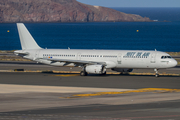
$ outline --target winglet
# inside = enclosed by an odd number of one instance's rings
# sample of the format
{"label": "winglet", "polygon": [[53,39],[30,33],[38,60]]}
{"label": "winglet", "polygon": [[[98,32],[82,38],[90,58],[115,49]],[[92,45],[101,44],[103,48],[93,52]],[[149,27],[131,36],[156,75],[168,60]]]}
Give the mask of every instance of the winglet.
{"label": "winglet", "polygon": [[22,50],[29,49],[43,49],[40,47],[39,46],[29,32],[23,23],[17,23],[17,26],[20,40],[21,44]]}

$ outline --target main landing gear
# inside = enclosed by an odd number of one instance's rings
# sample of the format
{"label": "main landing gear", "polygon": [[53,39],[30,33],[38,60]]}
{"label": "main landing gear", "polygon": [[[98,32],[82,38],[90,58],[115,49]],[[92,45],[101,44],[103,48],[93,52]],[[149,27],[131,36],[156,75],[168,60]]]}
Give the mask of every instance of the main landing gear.
{"label": "main landing gear", "polygon": [[105,71],[104,73],[100,75],[104,76],[106,75],[106,72]]}
{"label": "main landing gear", "polygon": [[81,72],[80,73],[81,76],[87,76],[87,71],[86,73],[85,67],[83,67]]}
{"label": "main landing gear", "polygon": [[81,71],[80,74],[82,76],[87,76],[87,72],[85,71]]}
{"label": "main landing gear", "polygon": [[156,71],[155,77],[159,77],[158,70],[159,69],[154,69],[155,73]]}

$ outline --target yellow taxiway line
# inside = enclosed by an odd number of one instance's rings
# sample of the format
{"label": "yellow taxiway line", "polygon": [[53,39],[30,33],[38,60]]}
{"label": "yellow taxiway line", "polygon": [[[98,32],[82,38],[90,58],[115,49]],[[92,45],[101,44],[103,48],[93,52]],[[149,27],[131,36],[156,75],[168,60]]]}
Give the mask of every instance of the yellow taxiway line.
{"label": "yellow taxiway line", "polygon": [[81,76],[78,74],[62,74],[60,75],[50,75],[53,76],[57,76],[58,78],[58,76],[62,77],[66,77],[77,76]]}
{"label": "yellow taxiway line", "polygon": [[[30,72],[34,73],[32,72],[37,73],[58,73],[56,74],[60,73],[58,74],[64,74],[62,75],[53,75],[56,76],[61,76],[65,77],[74,76],[79,76],[80,74],[80,72],[78,71],[53,71],[55,70],[51,71],[52,70],[48,71],[50,70],[44,71],[38,70],[34,71],[30,70],[18,71],[16,69],[14,70],[0,70],[0,72],[28,72],[26,73]],[[180,76],[180,74],[170,73],[162,73],[158,75],[162,76]],[[144,76],[149,75],[155,75],[155,73],[135,73],[131,72],[133,73],[129,73],[129,75],[146,75]],[[108,75],[119,75],[119,72],[107,72]],[[69,75],[64,75],[65,74],[71,74]],[[74,74],[79,74],[77,75],[72,75]]]}
{"label": "yellow taxiway line", "polygon": [[65,97],[68,98],[76,98],[81,97],[79,98],[83,97],[87,97],[98,96],[106,95],[121,94],[136,93],[152,92],[159,93],[164,93],[168,92],[166,93],[171,92],[180,92],[180,89],[175,89],[161,88],[141,88],[143,89],[131,90],[119,92],[101,92],[86,94],[75,94],[70,97]]}

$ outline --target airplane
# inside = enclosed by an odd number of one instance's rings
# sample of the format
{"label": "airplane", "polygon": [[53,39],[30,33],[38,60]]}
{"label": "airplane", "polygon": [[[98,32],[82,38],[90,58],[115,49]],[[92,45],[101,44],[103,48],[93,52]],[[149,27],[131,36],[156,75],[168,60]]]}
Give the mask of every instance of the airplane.
{"label": "airplane", "polygon": [[174,67],[177,65],[177,61],[174,59],[168,54],[164,52],[158,51],[154,51],[132,50],[92,50],[70,49],[44,49],[39,46],[29,32],[23,23],[17,23],[17,27],[21,44],[22,50],[18,50],[14,51],[14,54],[30,60],[35,61],[38,63],[41,63],[54,66],[63,66],[76,67],[80,67],[83,69],[80,73],[81,76],[86,76],[89,74],[97,74],[106,75],[106,69],[111,69],[111,70],[123,73],[124,72],[132,72],[134,68],[135,69],[154,69],[155,73],[155,77],[159,77],[158,70],[161,69]]}

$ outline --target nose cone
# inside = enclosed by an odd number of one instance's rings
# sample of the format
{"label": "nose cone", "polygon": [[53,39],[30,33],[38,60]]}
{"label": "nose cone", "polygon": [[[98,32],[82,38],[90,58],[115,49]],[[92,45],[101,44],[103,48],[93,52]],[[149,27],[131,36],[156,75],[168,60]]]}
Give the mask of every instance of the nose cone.
{"label": "nose cone", "polygon": [[178,64],[176,60],[174,59],[170,61],[170,66],[173,67],[174,67]]}

